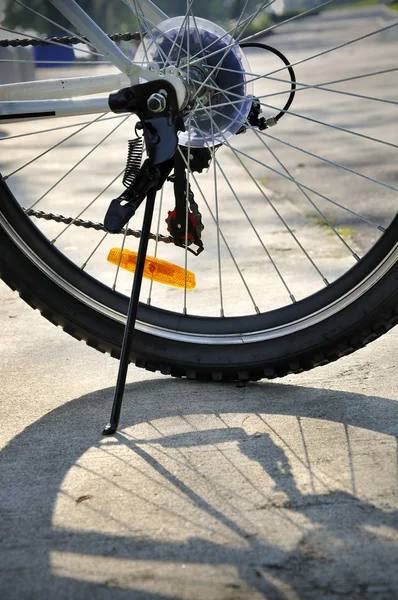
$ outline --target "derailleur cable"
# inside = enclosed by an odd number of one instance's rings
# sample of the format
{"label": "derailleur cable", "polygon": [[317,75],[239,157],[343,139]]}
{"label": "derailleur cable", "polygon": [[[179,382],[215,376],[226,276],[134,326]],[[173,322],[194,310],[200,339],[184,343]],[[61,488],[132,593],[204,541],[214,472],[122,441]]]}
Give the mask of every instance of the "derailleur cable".
{"label": "derailleur cable", "polygon": [[[277,124],[280,119],[286,114],[294,99],[296,91],[296,78],[294,70],[286,56],[282,52],[271,46],[265,44],[254,42],[240,43],[241,48],[250,47],[258,48],[272,53],[279,57],[286,66],[290,76],[290,93],[287,101],[284,106],[277,115],[270,118],[260,117],[261,109],[261,105],[258,99],[254,97],[251,109],[247,118],[247,122],[252,126],[257,127],[261,130],[264,130]],[[242,127],[237,133],[243,133],[246,129],[243,124]]]}

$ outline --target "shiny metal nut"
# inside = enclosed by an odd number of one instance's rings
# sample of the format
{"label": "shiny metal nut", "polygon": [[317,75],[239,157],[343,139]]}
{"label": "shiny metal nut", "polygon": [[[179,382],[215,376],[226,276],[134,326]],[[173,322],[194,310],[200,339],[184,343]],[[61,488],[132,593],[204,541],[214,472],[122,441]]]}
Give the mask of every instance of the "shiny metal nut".
{"label": "shiny metal nut", "polygon": [[166,106],[166,100],[164,96],[162,94],[158,93],[153,93],[148,99],[147,103],[148,109],[155,113],[163,112],[165,110]]}

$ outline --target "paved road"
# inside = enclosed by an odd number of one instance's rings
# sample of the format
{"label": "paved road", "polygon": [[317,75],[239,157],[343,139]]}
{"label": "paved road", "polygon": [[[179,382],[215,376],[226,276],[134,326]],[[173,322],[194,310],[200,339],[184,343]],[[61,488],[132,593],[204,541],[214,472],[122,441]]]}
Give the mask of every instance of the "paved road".
{"label": "paved road", "polygon": [[[397,329],[352,356],[312,372],[242,387],[177,380],[131,369],[119,435],[107,440],[100,433],[108,418],[118,363],[74,341],[42,319],[1,283],[0,290],[0,345],[2,422],[0,464],[0,587],[4,600],[46,598],[163,600],[170,598],[191,600],[324,599],[393,600],[398,594],[397,416],[398,412]],[[298,56],[303,56],[298,44],[307,44],[306,32],[313,28],[319,39],[312,43],[319,49],[330,24],[327,18],[306,23],[296,41]],[[386,48],[380,41],[371,46],[376,63]],[[277,34],[271,39],[289,45],[289,34]],[[325,149],[333,149],[333,138],[324,137]],[[396,171],[388,167],[388,177],[396,178]],[[383,132],[390,135],[387,116]]]}

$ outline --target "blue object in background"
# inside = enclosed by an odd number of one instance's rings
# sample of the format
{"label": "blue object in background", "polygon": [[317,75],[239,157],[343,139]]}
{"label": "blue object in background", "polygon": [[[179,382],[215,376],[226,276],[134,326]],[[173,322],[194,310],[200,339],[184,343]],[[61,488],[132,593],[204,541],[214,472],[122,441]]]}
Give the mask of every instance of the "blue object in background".
{"label": "blue object in background", "polygon": [[[34,58],[36,62],[36,67],[42,68],[67,67],[75,61],[75,55],[72,47],[66,45],[62,47],[54,45],[49,45],[45,46],[34,46]],[[39,61],[50,61],[42,63]],[[57,61],[63,61],[61,64]]]}

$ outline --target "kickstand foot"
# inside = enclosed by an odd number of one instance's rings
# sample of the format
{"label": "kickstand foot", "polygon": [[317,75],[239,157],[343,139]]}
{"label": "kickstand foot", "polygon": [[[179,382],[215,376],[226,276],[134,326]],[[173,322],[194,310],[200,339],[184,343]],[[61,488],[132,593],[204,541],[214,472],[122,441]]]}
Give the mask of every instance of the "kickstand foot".
{"label": "kickstand foot", "polygon": [[110,423],[103,430],[102,435],[111,435],[117,432],[120,416],[125,386],[130,354],[134,333],[140,294],[142,279],[145,263],[149,236],[153,213],[156,194],[156,190],[152,190],[147,197],[138,253],[131,296],[128,308],[127,319],[124,333],[117,380],[111,414]]}
{"label": "kickstand foot", "polygon": [[112,426],[111,424],[107,424],[105,428],[103,429],[102,434],[105,435],[113,435],[117,430],[117,425]]}

